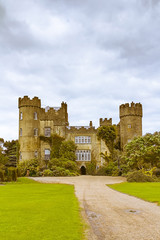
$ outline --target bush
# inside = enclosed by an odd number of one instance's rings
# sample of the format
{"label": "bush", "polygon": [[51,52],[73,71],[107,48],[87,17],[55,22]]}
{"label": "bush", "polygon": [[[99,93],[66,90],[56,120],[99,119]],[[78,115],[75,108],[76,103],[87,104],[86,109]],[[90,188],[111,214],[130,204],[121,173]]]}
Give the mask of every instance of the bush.
{"label": "bush", "polygon": [[6,180],[10,182],[12,181],[16,181],[17,179],[17,168],[11,167],[9,167],[6,171]]}
{"label": "bush", "polygon": [[86,163],[86,171],[87,175],[96,175],[96,161],[92,161],[88,163]]}
{"label": "bush", "polygon": [[36,176],[38,171],[39,171],[39,160],[37,159],[31,159],[31,160],[20,162],[19,166],[18,167],[18,171],[20,176],[26,176],[27,172],[28,169],[29,171],[29,176]]}
{"label": "bush", "polygon": [[46,169],[43,171],[43,175],[46,176],[53,176],[53,171],[49,170],[51,169]]}
{"label": "bush", "polygon": [[129,173],[127,177],[127,181],[130,182],[153,182],[157,181],[157,178],[146,175],[140,171],[136,171]]}
{"label": "bush", "polygon": [[4,172],[6,172],[2,169],[0,169],[0,182],[4,182]]}
{"label": "bush", "polygon": [[101,176],[106,176],[106,168],[108,167],[105,166],[100,167],[97,171],[96,174],[96,175]]}

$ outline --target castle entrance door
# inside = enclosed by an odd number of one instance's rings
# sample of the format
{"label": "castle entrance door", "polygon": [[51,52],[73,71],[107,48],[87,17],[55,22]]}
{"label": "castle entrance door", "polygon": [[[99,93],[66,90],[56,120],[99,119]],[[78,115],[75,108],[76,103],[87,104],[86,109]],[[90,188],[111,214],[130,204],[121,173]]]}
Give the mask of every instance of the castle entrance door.
{"label": "castle entrance door", "polygon": [[83,165],[80,169],[81,173],[81,175],[86,175],[86,169]]}

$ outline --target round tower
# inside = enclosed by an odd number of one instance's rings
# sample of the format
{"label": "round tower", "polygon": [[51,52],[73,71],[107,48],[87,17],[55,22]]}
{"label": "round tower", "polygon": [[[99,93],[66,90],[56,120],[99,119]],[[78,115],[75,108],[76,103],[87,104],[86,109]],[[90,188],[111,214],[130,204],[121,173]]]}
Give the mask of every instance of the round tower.
{"label": "round tower", "polygon": [[142,136],[142,115],[143,117],[142,108],[142,104],[140,103],[133,103],[133,102],[130,104],[128,103],[120,105],[119,109],[120,119],[120,139],[121,149],[123,149],[125,144],[126,144],[130,141],[136,136]]}
{"label": "round tower", "polygon": [[19,98],[18,106],[19,108],[19,133],[20,153],[20,161],[23,161],[39,157],[40,152],[39,149],[40,149],[39,140],[40,123],[39,119],[41,106],[41,100],[37,97],[33,97],[35,98],[31,99],[27,96],[22,97],[24,98]]}

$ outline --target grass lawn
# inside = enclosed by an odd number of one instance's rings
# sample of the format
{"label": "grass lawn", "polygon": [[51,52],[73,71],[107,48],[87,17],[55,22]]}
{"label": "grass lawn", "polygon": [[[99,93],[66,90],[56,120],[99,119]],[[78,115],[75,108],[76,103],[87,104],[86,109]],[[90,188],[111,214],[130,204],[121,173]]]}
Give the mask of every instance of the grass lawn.
{"label": "grass lawn", "polygon": [[3,240],[79,240],[83,239],[83,227],[82,220],[80,216],[80,210],[78,201],[74,194],[74,186],[61,184],[46,184],[38,183],[29,179],[24,178],[20,178],[17,183],[9,183],[5,185],[0,185],[0,239]]}
{"label": "grass lawn", "polygon": [[152,202],[157,202],[159,206],[160,204],[160,182],[135,183],[130,183],[127,182],[123,183],[110,185],[106,185],[108,186],[115,190],[131,195],[135,196],[144,200]]}

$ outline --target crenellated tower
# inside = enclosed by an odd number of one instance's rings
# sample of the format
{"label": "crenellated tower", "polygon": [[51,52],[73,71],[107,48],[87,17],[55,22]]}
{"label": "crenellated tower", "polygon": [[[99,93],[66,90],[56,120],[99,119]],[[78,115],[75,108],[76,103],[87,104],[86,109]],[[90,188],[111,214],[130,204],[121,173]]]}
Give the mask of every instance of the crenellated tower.
{"label": "crenellated tower", "polygon": [[37,97],[33,97],[35,98],[31,99],[27,96],[22,97],[24,98],[19,98],[18,104],[19,110],[19,133],[20,153],[20,160],[25,160],[32,159],[36,157],[41,153],[39,153],[39,149],[40,145],[38,135],[39,135],[40,127],[40,118],[41,100]]}
{"label": "crenellated tower", "polygon": [[121,149],[123,149],[125,144],[129,142],[132,139],[137,136],[142,136],[142,115],[143,117],[142,108],[142,104],[140,103],[133,103],[133,102],[130,104],[128,103],[120,105],[119,109],[120,119],[120,139]]}

